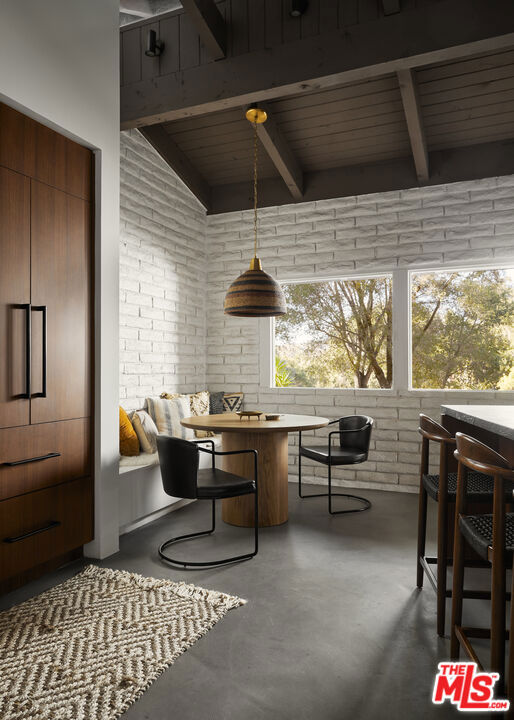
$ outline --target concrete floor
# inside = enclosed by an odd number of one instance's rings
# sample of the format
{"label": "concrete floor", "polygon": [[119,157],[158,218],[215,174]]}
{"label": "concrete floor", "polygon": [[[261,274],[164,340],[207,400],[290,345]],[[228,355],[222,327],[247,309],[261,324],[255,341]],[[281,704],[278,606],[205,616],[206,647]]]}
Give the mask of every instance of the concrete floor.
{"label": "concrete floor", "polygon": [[[374,507],[365,513],[334,517],[328,516],[324,499],[301,501],[296,498],[296,486],[290,485],[290,523],[261,531],[259,556],[247,562],[209,571],[180,571],[168,568],[157,558],[156,546],[170,535],[208,527],[210,504],[194,503],[122,538],[120,552],[100,564],[156,577],[179,579],[246,598],[249,604],[232,611],[164,673],[124,715],[127,720],[278,720],[395,720],[458,717],[457,711],[448,706],[432,706],[431,693],[438,661],[448,659],[449,640],[438,638],[435,631],[435,596],[430,586],[420,592],[415,587],[415,551],[417,516],[417,495],[365,490]],[[204,559],[226,555],[252,545],[251,531],[227,526],[219,521],[217,535],[175,547],[176,556]],[[0,599],[2,609],[36,594],[76,573],[83,564],[81,560]],[[472,611],[482,623],[487,624],[487,605]],[[434,537],[434,515],[428,524]]]}

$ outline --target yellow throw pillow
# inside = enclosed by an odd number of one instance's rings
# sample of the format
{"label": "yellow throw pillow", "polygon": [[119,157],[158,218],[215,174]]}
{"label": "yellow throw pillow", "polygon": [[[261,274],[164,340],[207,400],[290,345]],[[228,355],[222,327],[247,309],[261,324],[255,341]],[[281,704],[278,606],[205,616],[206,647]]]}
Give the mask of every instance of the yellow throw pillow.
{"label": "yellow throw pillow", "polygon": [[139,441],[136,433],[125,410],[120,405],[119,412],[120,454],[126,456],[135,456],[139,455],[140,451]]}

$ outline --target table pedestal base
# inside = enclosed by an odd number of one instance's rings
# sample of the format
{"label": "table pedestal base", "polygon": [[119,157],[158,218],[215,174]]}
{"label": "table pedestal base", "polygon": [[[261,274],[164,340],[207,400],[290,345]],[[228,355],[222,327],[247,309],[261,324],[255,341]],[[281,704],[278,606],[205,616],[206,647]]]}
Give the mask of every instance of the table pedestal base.
{"label": "table pedestal base", "polygon": [[[264,433],[252,432],[239,433],[223,432],[222,436],[223,450],[256,449],[258,453],[259,527],[279,525],[288,521],[288,432],[268,432]],[[243,527],[254,527],[254,500],[252,495],[222,500],[222,519],[227,523]],[[253,478],[253,454],[224,456],[223,469],[243,477]]]}

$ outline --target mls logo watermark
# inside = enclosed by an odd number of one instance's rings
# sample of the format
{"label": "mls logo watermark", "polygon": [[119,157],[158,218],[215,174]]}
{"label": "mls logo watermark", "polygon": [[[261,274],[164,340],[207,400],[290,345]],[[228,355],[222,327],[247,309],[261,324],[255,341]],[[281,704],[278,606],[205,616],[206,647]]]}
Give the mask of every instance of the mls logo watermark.
{"label": "mls logo watermark", "polygon": [[457,707],[458,711],[493,711],[504,712],[509,709],[510,704],[509,700],[494,698],[494,686],[500,677],[498,673],[479,672],[476,663],[470,662],[440,662],[438,666],[438,673],[435,680],[432,700],[434,704],[442,704],[448,700]]}

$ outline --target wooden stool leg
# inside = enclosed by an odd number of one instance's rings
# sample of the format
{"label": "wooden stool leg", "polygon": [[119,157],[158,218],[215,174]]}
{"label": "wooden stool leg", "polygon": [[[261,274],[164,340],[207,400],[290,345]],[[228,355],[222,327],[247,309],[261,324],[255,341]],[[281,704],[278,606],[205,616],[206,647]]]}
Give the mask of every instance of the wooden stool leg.
{"label": "wooden stool leg", "polygon": [[447,493],[443,498],[440,493],[438,500],[438,531],[437,572],[437,634],[443,638],[445,629],[446,594],[447,582],[447,565],[448,543],[448,506]]}
{"label": "wooden stool leg", "polygon": [[419,559],[425,555],[426,534],[427,516],[427,493],[421,480],[420,485],[418,515],[418,531],[417,554],[417,588],[423,588],[424,570]]}
{"label": "wooden stool leg", "polygon": [[498,694],[502,694],[505,686],[505,637],[506,625],[505,621],[506,601],[506,579],[505,556],[505,517],[503,503],[503,498],[499,499],[498,495],[503,492],[503,486],[500,479],[494,479],[500,485],[499,492],[495,489],[493,514],[494,514],[492,562],[491,581],[491,671],[500,673],[500,678],[496,686]]}
{"label": "wooden stool leg", "polygon": [[463,584],[464,580],[464,541],[459,528],[458,517],[456,517],[455,528],[453,578],[452,601],[451,638],[450,656],[453,661],[459,659],[460,644],[455,631],[455,627],[462,625]]}
{"label": "wooden stool leg", "polygon": [[510,708],[507,714],[507,718],[514,718],[514,557],[513,559],[513,568],[511,584],[510,624],[509,648],[508,659],[508,675],[507,696],[510,702]]}

